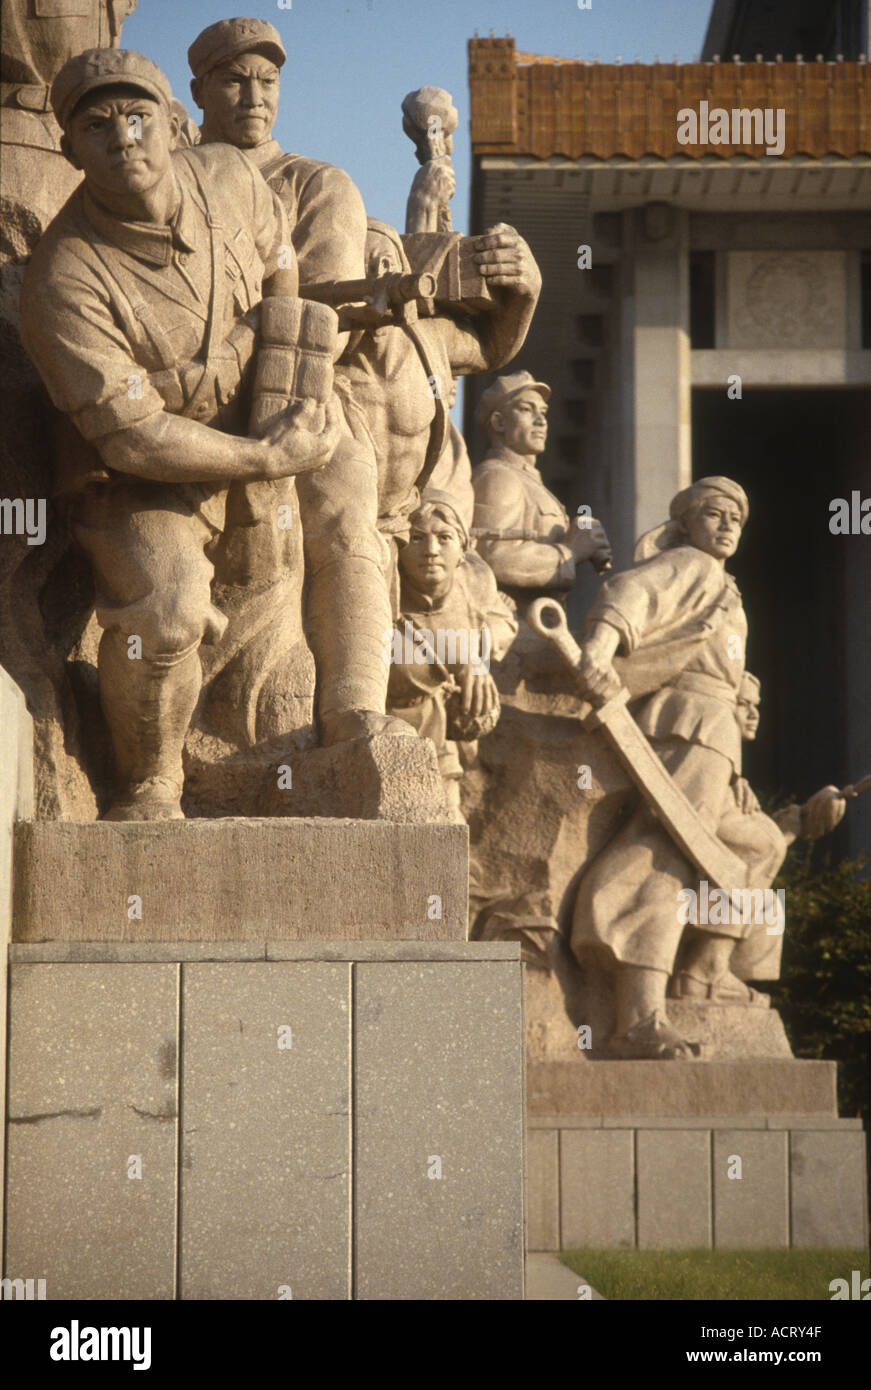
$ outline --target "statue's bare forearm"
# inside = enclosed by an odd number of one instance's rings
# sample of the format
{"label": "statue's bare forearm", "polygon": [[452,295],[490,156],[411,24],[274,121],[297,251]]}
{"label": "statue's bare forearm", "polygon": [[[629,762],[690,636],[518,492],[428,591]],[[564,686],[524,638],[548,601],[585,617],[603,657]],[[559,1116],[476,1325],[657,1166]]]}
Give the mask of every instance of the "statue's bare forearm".
{"label": "statue's bare forearm", "polygon": [[227,484],[236,479],[251,480],[267,476],[269,447],[259,439],[229,435],[192,419],[161,412],[129,428],[108,437],[98,445],[103,462],[112,469],[156,481],[173,482],[213,482]]}

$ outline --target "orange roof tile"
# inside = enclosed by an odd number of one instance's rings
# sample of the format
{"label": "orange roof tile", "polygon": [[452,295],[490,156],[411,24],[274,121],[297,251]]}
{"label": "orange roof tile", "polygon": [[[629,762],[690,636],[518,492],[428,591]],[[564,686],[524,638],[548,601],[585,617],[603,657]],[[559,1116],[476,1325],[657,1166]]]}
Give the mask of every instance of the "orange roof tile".
{"label": "orange roof tile", "polygon": [[518,53],[512,38],[469,40],[469,71],[472,145],[475,154],[524,154],[544,158],[675,156],[765,156],[765,145],[681,145],[677,139],[677,112],[686,107],[698,111],[700,102],[707,101],[710,108],[782,108],[786,111],[784,156],[799,154],[810,156],[871,154],[871,65],[860,63],[599,64]]}

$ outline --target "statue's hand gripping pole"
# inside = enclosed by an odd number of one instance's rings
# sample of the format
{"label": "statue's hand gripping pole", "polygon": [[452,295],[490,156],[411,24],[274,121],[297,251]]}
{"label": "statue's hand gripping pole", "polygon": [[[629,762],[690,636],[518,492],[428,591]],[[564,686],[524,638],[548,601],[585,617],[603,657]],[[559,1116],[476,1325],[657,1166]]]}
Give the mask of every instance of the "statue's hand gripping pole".
{"label": "statue's hand gripping pole", "polygon": [[[708,883],[730,893],[746,886],[747,872],[745,864],[728,850],[702,821],[695,809],[674,781],[627,709],[628,691],[623,687],[598,709],[588,711],[583,719],[584,727],[590,730],[602,729],[609,743],[640,792],[647,806],[668,831],[674,841]],[[569,631],[562,606],[550,598],[538,598],[528,608],[526,618],[533,631],[553,645],[575,677],[581,695],[587,698],[586,686],[581,672],[582,652]]]}

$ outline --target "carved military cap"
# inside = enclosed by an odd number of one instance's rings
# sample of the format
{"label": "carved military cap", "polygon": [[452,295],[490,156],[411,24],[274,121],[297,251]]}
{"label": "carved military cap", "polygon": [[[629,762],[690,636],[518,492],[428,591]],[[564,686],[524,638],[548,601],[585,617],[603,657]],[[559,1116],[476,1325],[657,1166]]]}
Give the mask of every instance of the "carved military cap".
{"label": "carved military cap", "polygon": [[286,60],[286,53],[279,33],[273,25],[263,20],[250,18],[234,18],[220,21],[204,29],[193,42],[188,51],[188,62],[195,77],[202,77],[223,61],[245,52],[260,52],[280,68]]}
{"label": "carved military cap", "polygon": [[735,502],[741,514],[742,526],[746,524],[749,514],[749,501],[743,487],[733,480],[722,476],[715,475],[700,479],[678,493],[671,500],[669,514],[672,519],[680,519],[694,504],[708,497],[723,496]]}
{"label": "carved military cap", "polygon": [[476,417],[479,425],[486,429],[492,414],[522,392],[531,389],[536,390],[546,402],[550,399],[551,393],[550,387],[544,383],[535,380],[531,373],[522,371],[499,377],[483,394],[480,400]]}
{"label": "carved military cap", "polygon": [[51,104],[59,124],[65,129],[69,119],[82,97],[95,88],[120,85],[135,87],[170,108],[173,99],[170,84],[163,72],[150,59],[134,51],[108,48],[99,48],[85,51],[73,57],[63,66],[52,84],[50,95]]}

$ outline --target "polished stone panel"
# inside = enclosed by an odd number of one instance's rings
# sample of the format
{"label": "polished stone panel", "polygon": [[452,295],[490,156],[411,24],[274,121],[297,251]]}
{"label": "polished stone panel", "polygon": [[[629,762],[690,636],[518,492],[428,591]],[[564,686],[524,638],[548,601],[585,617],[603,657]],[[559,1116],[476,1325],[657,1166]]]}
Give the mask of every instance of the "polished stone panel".
{"label": "polished stone panel", "polygon": [[350,964],[278,963],[184,964],[182,1003],[182,1138],[180,1296],[184,1299],[348,1299],[350,1292]]}

